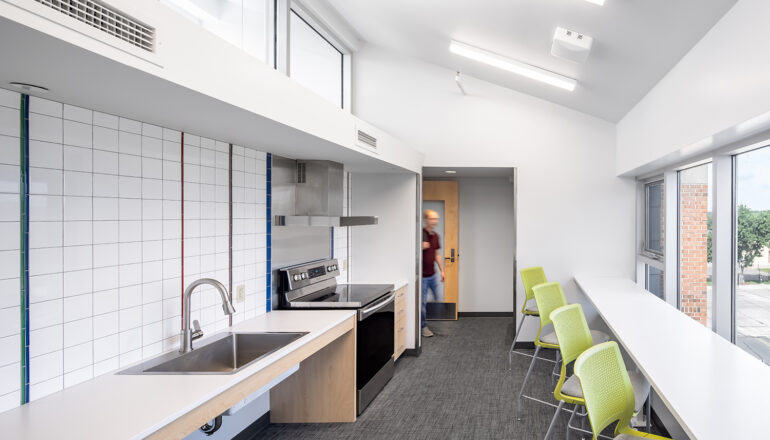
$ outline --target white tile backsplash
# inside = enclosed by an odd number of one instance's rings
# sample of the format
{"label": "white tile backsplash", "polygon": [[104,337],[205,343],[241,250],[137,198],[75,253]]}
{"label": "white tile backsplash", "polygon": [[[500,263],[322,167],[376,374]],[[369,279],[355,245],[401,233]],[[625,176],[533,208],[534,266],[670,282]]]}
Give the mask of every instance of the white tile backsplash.
{"label": "white tile backsplash", "polygon": [[0,151],[4,152],[0,156],[0,163],[11,165],[20,165],[20,139],[17,137],[0,135]]}
{"label": "white tile backsplash", "polygon": [[69,120],[83,123],[91,125],[93,122],[93,113],[91,110],[66,104],[64,104],[63,111],[63,117],[65,120]]}
{"label": "white tile backsplash", "polygon": [[[119,148],[118,147],[119,140],[118,131],[115,129],[93,126],[93,148],[96,150],[104,150],[114,152],[118,152]],[[96,113],[95,118],[96,120]]]}
{"label": "white tile backsplash", "polygon": [[93,197],[117,197],[119,193],[118,185],[119,183],[118,176],[105,174],[93,174]]}
{"label": "white tile backsplash", "polygon": [[91,173],[75,171],[64,171],[64,195],[71,196],[92,196],[92,180],[93,174]]}
{"label": "white tile backsplash", "polygon": [[61,169],[63,164],[64,157],[64,153],[60,144],[56,143],[38,141],[34,140],[29,140],[29,166],[33,167],[46,168]]}
{"label": "white tile backsplash", "polygon": [[[229,144],[185,133],[183,148],[181,132],[35,97],[30,118],[30,264],[31,398],[35,399],[177,346],[181,321],[181,295],[184,285],[204,276],[229,283]],[[19,224],[19,94],[0,89],[0,324],[0,412],[7,407],[7,398],[19,392]],[[238,242],[232,269],[247,290],[246,302],[236,304],[235,323],[265,311],[265,155],[250,149],[234,148],[235,181],[239,202],[234,208],[233,239]],[[209,334],[226,328],[230,321],[221,311],[217,291],[205,285],[193,296],[192,314]],[[185,255],[181,252],[183,222]],[[182,179],[186,198],[182,203]]]}
{"label": "white tile backsplash", "polygon": [[61,117],[54,117],[46,115],[34,113],[29,113],[29,132],[30,140],[33,140],[61,144],[63,139],[63,125]]}
{"label": "white tile backsplash", "polygon": [[93,150],[90,148],[84,148],[66,145],[63,145],[63,169],[66,170],[88,172],[93,172]]}
{"label": "white tile backsplash", "polygon": [[92,125],[68,120],[64,120],[63,127],[63,144],[67,145],[90,148],[92,147]]}
{"label": "white tile backsplash", "polygon": [[18,138],[20,135],[19,114],[18,110],[2,106],[0,106],[0,134],[2,135],[13,136]]}
{"label": "white tile backsplash", "polygon": [[[64,176],[63,170],[33,167],[30,167],[29,173],[30,185],[29,194],[54,195],[62,195],[63,191],[63,174]],[[18,189],[18,184],[16,187],[16,192]]]}

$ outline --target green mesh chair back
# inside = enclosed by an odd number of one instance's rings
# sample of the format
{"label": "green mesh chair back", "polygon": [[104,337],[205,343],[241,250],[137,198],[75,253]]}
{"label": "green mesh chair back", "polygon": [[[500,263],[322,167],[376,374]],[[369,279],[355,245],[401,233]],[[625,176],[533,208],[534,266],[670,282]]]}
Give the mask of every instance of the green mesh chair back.
{"label": "green mesh chair back", "polygon": [[550,313],[550,319],[552,323],[559,342],[559,349],[561,353],[562,361],[560,376],[554,391],[554,395],[557,400],[563,400],[568,403],[579,404],[583,404],[583,399],[578,399],[561,393],[563,384],[566,380],[566,366],[576,360],[580,354],[593,346],[592,336],[580,304],[569,304],[571,305],[561,306]]}
{"label": "green mesh chair back", "polygon": [[625,434],[645,438],[664,439],[666,438],[633,430],[629,425],[634,412],[635,401],[633,389],[623,360],[620,351],[616,342],[610,341],[592,347],[580,354],[575,362],[574,370],[580,381],[591,426],[594,440],[608,426],[616,421],[615,436]]}
{"label": "green mesh chair back", "polygon": [[571,363],[582,353],[593,346],[592,336],[580,304],[572,304],[560,307],[550,313],[550,320],[552,321],[555,332],[559,341],[561,356],[565,363]]}
{"label": "green mesh chair back", "polygon": [[[544,328],[551,323],[551,312],[560,307],[567,305],[565,296],[559,282],[548,282],[533,287],[533,290],[540,315],[540,326],[535,340],[535,344],[541,345],[540,338]],[[551,348],[558,348],[558,344],[554,346],[546,345]]]}
{"label": "green mesh chair back", "polygon": [[547,282],[546,276],[542,267],[531,267],[520,270],[521,279],[525,289],[526,298],[522,307],[522,313],[527,314],[534,314],[527,311],[527,305],[529,301],[535,298],[534,296],[533,287]]}

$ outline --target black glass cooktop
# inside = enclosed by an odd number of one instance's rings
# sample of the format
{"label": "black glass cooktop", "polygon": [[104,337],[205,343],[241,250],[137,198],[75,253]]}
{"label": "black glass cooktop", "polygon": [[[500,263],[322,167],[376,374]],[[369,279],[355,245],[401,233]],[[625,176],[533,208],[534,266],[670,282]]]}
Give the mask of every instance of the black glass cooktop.
{"label": "black glass cooktop", "polygon": [[292,308],[358,308],[363,307],[371,303],[384,296],[393,290],[394,285],[356,284],[341,284],[332,286],[293,300],[288,304]]}

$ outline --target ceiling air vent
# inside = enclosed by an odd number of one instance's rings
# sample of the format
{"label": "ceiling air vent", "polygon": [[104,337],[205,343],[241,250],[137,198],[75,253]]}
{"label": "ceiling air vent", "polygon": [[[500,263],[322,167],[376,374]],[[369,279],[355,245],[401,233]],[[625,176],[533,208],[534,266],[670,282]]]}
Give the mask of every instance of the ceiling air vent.
{"label": "ceiling air vent", "polygon": [[373,136],[359,129],[357,131],[357,144],[373,149],[377,150],[377,139]]}
{"label": "ceiling air vent", "polygon": [[105,4],[92,0],[34,0],[61,13],[96,28],[101,31],[150,52],[154,52],[154,45],[155,29],[144,24]]}

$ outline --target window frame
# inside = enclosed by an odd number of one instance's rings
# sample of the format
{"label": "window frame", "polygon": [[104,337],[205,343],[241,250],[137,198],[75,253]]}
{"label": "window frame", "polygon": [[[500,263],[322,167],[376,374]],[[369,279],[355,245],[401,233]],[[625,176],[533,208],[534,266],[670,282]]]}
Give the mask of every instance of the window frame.
{"label": "window frame", "polygon": [[322,20],[314,15],[313,8],[308,6],[302,0],[275,0],[274,50],[275,56],[273,60],[273,67],[291,78],[290,53],[290,21],[292,12],[304,22],[331,46],[341,54],[341,87],[340,108],[351,114],[352,100],[352,49],[343,43],[344,39],[333,29]]}
{"label": "window frame", "polygon": [[[665,264],[665,245],[666,241],[665,236],[667,228],[664,228],[661,234],[661,238],[663,242],[660,251],[649,248],[648,243],[649,224],[648,223],[649,218],[648,214],[649,204],[649,188],[654,185],[660,185],[663,191],[663,195],[661,199],[662,223],[665,224],[666,220],[666,215],[665,204],[667,191],[665,189],[665,181],[664,176],[656,176],[656,177],[648,179],[643,182],[643,218],[642,245],[640,253],[643,257]],[[666,268],[660,267],[661,271]]]}

